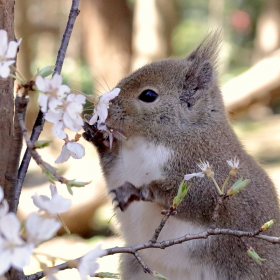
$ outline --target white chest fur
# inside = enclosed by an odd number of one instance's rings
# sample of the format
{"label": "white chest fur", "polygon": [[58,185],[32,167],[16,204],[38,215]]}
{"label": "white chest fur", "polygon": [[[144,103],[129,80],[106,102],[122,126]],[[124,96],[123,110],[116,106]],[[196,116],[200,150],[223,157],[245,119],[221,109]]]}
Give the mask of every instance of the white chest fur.
{"label": "white chest fur", "polygon": [[[118,160],[106,180],[109,189],[113,189],[119,187],[127,181],[138,187],[149,183],[154,180],[164,179],[162,168],[168,159],[173,155],[173,151],[163,146],[156,146],[142,138],[135,138],[125,142],[120,151]],[[195,240],[183,244],[170,247],[164,250],[156,249],[149,249],[139,252],[148,266],[166,276],[170,275],[172,280],[181,280],[185,279],[196,280],[200,280],[202,273],[208,275],[208,280],[216,279],[215,274],[209,267],[202,267],[193,263],[189,255],[190,252],[197,242],[208,242],[203,240]],[[136,245],[148,241],[152,237],[162,218],[160,206],[155,203],[145,202],[135,202],[123,212],[117,209],[117,216],[120,223],[120,229],[127,245]],[[176,219],[175,217],[171,217],[166,224],[160,235],[159,240],[164,240],[171,239],[182,236],[186,234],[197,233],[205,229],[189,222]],[[146,279],[142,273],[140,276],[132,275],[127,279],[142,280]]]}
{"label": "white chest fur", "polygon": [[164,179],[162,168],[165,163],[172,155],[173,151],[161,145],[156,146],[152,143],[147,141],[143,138],[137,137],[138,138],[133,138],[123,142],[123,144],[120,149],[119,157],[115,165],[108,178],[106,178],[107,184],[109,189],[113,189],[122,185],[127,181],[138,187],[142,186],[143,184],[147,184],[154,180],[160,179]]}

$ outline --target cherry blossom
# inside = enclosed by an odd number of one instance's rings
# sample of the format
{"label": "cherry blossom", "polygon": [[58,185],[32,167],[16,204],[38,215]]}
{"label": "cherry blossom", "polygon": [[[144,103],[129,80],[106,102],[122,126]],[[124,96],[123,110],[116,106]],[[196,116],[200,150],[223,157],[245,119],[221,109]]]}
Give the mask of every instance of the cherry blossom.
{"label": "cherry blossom", "polygon": [[204,174],[201,172],[197,173],[187,174],[184,176],[184,180],[187,180],[185,181],[189,180],[194,177],[204,177]]}
{"label": "cherry blossom", "polygon": [[40,93],[38,100],[39,103],[41,108],[41,111],[45,113],[47,111],[48,105],[51,110],[55,110],[56,106],[60,106],[63,104],[62,99],[66,97],[66,93],[70,93],[70,88],[66,85],[62,85],[62,77],[59,73],[55,73],[53,77],[51,79],[40,77],[42,76],[37,76],[35,83],[39,91],[43,92],[44,94]]}
{"label": "cherry blossom", "polygon": [[18,40],[18,42],[12,41],[11,40],[8,44],[8,40],[7,31],[1,29],[0,32],[0,77],[5,78],[9,77],[10,72],[10,68],[9,66],[13,64],[16,60],[12,60],[16,57],[18,47],[21,41],[21,39]]}
{"label": "cherry blossom", "polygon": [[56,159],[55,163],[59,164],[60,163],[66,162],[70,157],[70,156],[76,159],[78,159],[82,158],[85,154],[85,149],[81,144],[74,142],[69,142],[64,145],[63,145],[61,153],[57,159]]}
{"label": "cherry blossom", "polygon": [[60,100],[54,101],[53,104],[61,107],[49,109],[45,116],[46,120],[54,124],[53,131],[54,135],[61,139],[65,139],[67,136],[64,131],[65,127],[69,128],[71,131],[78,132],[82,127],[84,123],[80,115],[82,112],[83,108],[82,104],[84,104],[86,99],[83,95],[77,94],[79,95],[71,94],[67,96],[65,103],[61,106],[60,105]]}
{"label": "cherry blossom", "polygon": [[48,197],[44,195],[40,195],[34,194],[36,195],[32,196],[33,202],[40,210],[38,211],[45,211],[49,213],[50,214],[55,215],[68,211],[71,206],[71,201],[72,200],[63,198],[60,194],[59,196],[57,192],[56,186],[51,184],[50,187],[52,197],[51,199]]}
{"label": "cherry blossom", "polygon": [[2,236],[0,236],[0,275],[6,272],[11,266],[15,268],[20,270],[24,267],[29,264],[31,255],[33,250],[34,246],[33,244],[27,244],[20,238],[19,234],[20,228],[20,224],[15,214],[13,213],[8,213],[7,215],[1,218],[0,223],[0,229]]}
{"label": "cherry blossom", "polygon": [[[92,118],[90,119],[89,124],[92,125],[97,122],[97,118],[98,119],[98,123],[105,123],[105,121],[108,115],[109,101],[115,98],[119,94],[120,90],[120,88],[114,88],[112,91],[105,93],[100,96],[99,102],[94,110],[94,114]],[[99,116],[99,120],[98,118]]]}
{"label": "cherry blossom", "polygon": [[39,213],[33,213],[28,216],[28,217],[26,221],[25,226],[27,233],[27,240],[28,242],[33,244],[36,246],[40,244],[44,241],[51,239],[59,229],[61,227],[61,223],[60,222],[53,218],[49,218],[42,216],[41,217]]}
{"label": "cherry blossom", "polygon": [[107,252],[101,249],[101,245],[99,245],[89,252],[84,256],[81,258],[80,263],[79,263],[77,268],[78,268],[80,274],[81,280],[85,280],[87,279],[86,276],[88,275],[93,277],[96,271],[99,267],[99,265],[100,264],[96,263],[96,259],[102,256]]}
{"label": "cherry blossom", "polygon": [[239,161],[236,157],[232,160],[227,160],[228,165],[233,169],[238,169],[239,165]]}

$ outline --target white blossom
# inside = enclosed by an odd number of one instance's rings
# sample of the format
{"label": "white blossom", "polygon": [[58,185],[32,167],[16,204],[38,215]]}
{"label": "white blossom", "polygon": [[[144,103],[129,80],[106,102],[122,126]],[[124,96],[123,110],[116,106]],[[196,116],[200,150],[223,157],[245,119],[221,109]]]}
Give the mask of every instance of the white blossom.
{"label": "white blossom", "polygon": [[204,177],[204,174],[201,172],[197,173],[187,174],[184,176],[184,180],[186,180],[186,181],[194,177]]}
{"label": "white blossom", "polygon": [[96,263],[96,259],[104,255],[106,251],[105,251],[101,249],[101,245],[99,245],[89,252],[84,256],[81,258],[80,262],[77,267],[80,274],[81,280],[86,280],[86,276],[89,275],[89,276],[93,276],[96,271],[99,267],[99,265],[100,264]]}
{"label": "white blossom", "polygon": [[39,213],[31,213],[27,218],[25,225],[25,226],[27,233],[27,240],[28,242],[33,244],[36,246],[40,244],[44,241],[51,239],[59,229],[61,227],[61,223],[55,219],[53,218],[49,218],[42,216],[41,217]]}
{"label": "white blossom", "polygon": [[8,213],[7,215],[1,218],[0,223],[0,231],[2,235],[0,238],[0,275],[6,272],[11,266],[17,269],[21,269],[29,264],[32,251],[34,247],[33,244],[27,244],[20,238],[19,234],[20,228],[20,224],[15,214],[13,213]]}
{"label": "white blossom", "polygon": [[[55,101],[52,103],[60,107],[48,110],[45,116],[46,120],[54,124],[53,131],[54,135],[61,139],[65,139],[67,135],[64,131],[65,127],[69,128],[72,131],[77,132],[81,129],[83,125],[83,121],[80,115],[82,112],[83,108],[82,104],[84,104],[86,99],[83,95],[69,94],[66,100],[61,107],[59,105],[59,101]],[[56,107],[53,104],[52,107]]]}
{"label": "white blossom", "polygon": [[55,163],[59,164],[60,163],[66,162],[70,157],[70,156],[76,159],[78,159],[82,158],[85,154],[85,148],[81,144],[74,142],[69,142],[64,145],[63,145],[61,153],[57,159],[56,159]]}
{"label": "white blossom", "polygon": [[236,157],[232,160],[228,160],[226,161],[231,168],[234,169],[238,169],[239,165],[239,161]]}
{"label": "white blossom", "polygon": [[0,201],[1,203],[4,197],[4,192],[1,186],[0,187]]}
{"label": "white blossom", "polygon": [[17,53],[17,49],[21,41],[21,39],[18,40],[18,42],[12,41],[11,40],[8,44],[8,38],[6,30],[0,30],[0,77],[5,78],[9,77],[10,71],[10,65],[11,65],[15,62],[14,58],[15,58]]}
{"label": "white blossom", "polygon": [[62,103],[62,99],[66,97],[66,93],[70,93],[70,88],[66,85],[62,85],[62,77],[59,73],[55,73],[53,77],[51,79],[40,77],[42,76],[37,76],[35,83],[39,91],[43,92],[45,94],[40,94],[38,98],[38,101],[40,105],[41,109],[41,111],[45,113],[47,111],[48,105],[51,110],[53,110],[58,106],[62,106],[63,102]]}
{"label": "white blossom", "polygon": [[210,168],[209,162],[207,161],[202,161],[201,163],[197,164],[200,169],[204,172],[207,171],[208,168]]}
{"label": "white blossom", "polygon": [[[94,110],[94,114],[92,118],[90,119],[89,124],[92,125],[97,122],[97,118],[98,119],[98,123],[105,123],[105,121],[108,115],[109,101],[115,98],[119,94],[120,90],[119,88],[114,88],[112,91],[105,93],[101,95],[99,101]],[[98,118],[99,116],[99,120]]]}
{"label": "white blossom", "polygon": [[50,187],[52,197],[51,199],[48,197],[44,195],[40,195],[34,194],[36,195],[32,196],[33,202],[39,209],[39,211],[45,211],[49,213],[50,214],[55,215],[68,211],[71,206],[71,201],[72,200],[63,198],[60,194],[59,196],[57,192],[56,186],[51,184]]}

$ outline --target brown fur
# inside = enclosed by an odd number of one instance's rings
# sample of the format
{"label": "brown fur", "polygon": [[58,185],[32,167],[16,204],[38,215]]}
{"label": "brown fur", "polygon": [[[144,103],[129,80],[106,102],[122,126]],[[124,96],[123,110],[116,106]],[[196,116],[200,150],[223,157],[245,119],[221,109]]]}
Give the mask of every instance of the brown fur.
{"label": "brown fur", "polygon": [[[166,208],[170,206],[178,188],[179,183],[187,173],[199,172],[197,165],[199,159],[206,160],[211,163],[217,182],[221,185],[227,176],[230,169],[226,161],[236,156],[241,163],[236,177],[229,182],[228,186],[241,177],[252,180],[245,190],[225,201],[221,209],[217,223],[217,227],[251,231],[255,230],[269,220],[274,219],[275,225],[266,234],[280,237],[280,224],[279,209],[276,191],[271,181],[263,170],[243,148],[233,131],[228,121],[218,83],[216,70],[219,33],[209,35],[199,47],[185,59],[171,59],[152,63],[143,67],[122,80],[117,86],[121,89],[120,95],[113,100],[109,110],[109,116],[106,123],[109,127],[122,131],[128,138],[134,136],[141,136],[157,145],[161,144],[174,150],[174,155],[162,169],[168,179],[160,181],[153,181],[148,186],[155,199],[153,203],[157,203]],[[216,236],[211,238],[210,247],[199,246],[192,253],[192,258],[199,263],[203,263],[215,268],[219,279],[269,279],[273,280],[280,279],[280,247],[264,241],[243,238],[242,240],[253,246],[260,256],[267,260],[260,266],[247,256],[244,244],[240,239],[230,236]],[[191,189],[179,207],[177,216],[171,219],[180,219],[209,227],[213,225],[212,217],[218,194],[210,179],[204,178],[194,178],[187,182]],[[105,177],[109,174],[121,148],[121,141],[114,140],[112,151],[99,144],[98,148]],[[154,103],[144,103],[137,98],[144,89],[152,89],[160,96]]]}

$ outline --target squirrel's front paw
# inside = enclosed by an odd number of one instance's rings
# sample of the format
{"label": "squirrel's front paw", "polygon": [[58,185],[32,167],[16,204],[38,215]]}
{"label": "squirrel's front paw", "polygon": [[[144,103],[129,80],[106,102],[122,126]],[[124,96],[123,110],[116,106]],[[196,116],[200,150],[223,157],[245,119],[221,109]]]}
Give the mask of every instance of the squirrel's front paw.
{"label": "squirrel's front paw", "polygon": [[115,198],[113,200],[114,203],[116,200],[117,204],[116,207],[119,207],[121,211],[123,211],[134,201],[139,201],[141,198],[141,192],[139,188],[138,190],[135,186],[128,182],[125,183],[125,184],[118,188],[111,191],[109,192],[115,194]]}
{"label": "squirrel's front paw", "polygon": [[[83,128],[85,132],[82,135],[85,140],[92,143],[96,146],[100,146],[104,145],[104,141],[106,141],[108,137],[105,135],[104,131],[98,130],[97,125],[97,123],[91,125],[87,122],[84,122]],[[86,120],[89,121],[91,117],[92,116],[86,115],[85,116]]]}

